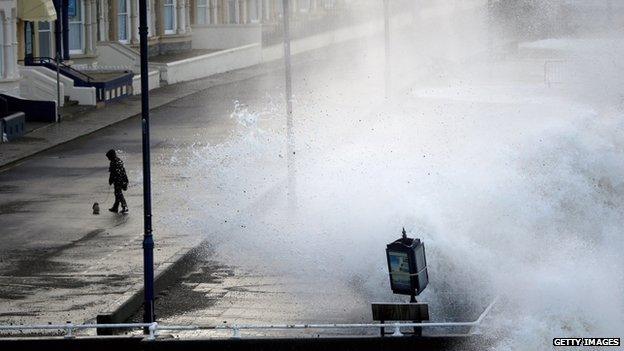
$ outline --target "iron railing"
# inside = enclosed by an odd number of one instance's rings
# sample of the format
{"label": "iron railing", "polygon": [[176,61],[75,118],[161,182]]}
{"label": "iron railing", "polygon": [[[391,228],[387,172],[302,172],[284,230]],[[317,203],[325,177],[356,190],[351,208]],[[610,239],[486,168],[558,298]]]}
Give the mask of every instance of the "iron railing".
{"label": "iron railing", "polygon": [[74,331],[92,329],[119,329],[136,330],[147,329],[148,333],[147,340],[154,340],[159,335],[159,331],[216,331],[227,330],[232,332],[232,338],[241,338],[241,330],[297,330],[314,329],[318,330],[329,329],[370,329],[393,328],[394,332],[390,336],[404,336],[400,328],[430,328],[435,327],[439,328],[458,327],[469,327],[470,329],[466,335],[470,335],[475,334],[475,328],[479,326],[488,314],[498,300],[494,299],[487,307],[476,320],[468,322],[437,322],[425,323],[421,322],[417,323],[383,323],[331,324],[285,324],[249,325],[161,325],[157,322],[151,323],[129,323],[107,324],[78,324],[68,323],[64,324],[32,325],[0,325],[0,332],[5,331],[44,330],[57,330],[65,332],[64,338],[73,338],[79,336],[74,334]]}
{"label": "iron railing", "polygon": [[[93,77],[83,72],[77,70],[61,61],[57,62],[65,75],[69,77],[74,79],[76,78],[85,82],[89,83],[95,80]],[[47,57],[31,57],[23,61],[25,65],[42,65],[51,69],[55,69],[57,63],[55,58]]]}

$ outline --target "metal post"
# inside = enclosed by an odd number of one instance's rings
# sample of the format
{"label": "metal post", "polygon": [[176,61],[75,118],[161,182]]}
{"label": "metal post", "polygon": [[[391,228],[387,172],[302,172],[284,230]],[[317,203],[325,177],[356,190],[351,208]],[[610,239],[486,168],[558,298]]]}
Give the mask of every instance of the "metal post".
{"label": "metal post", "polygon": [[60,111],[61,105],[61,100],[60,79],[60,50],[57,50],[56,55],[56,72],[57,94],[57,122],[61,122],[61,115]]}
{"label": "metal post", "polygon": [[384,72],[385,84],[385,96],[387,99],[390,95],[390,76],[391,72],[390,67],[390,15],[389,0],[383,0],[384,12],[384,33],[385,55],[385,68]]}
{"label": "metal post", "polygon": [[57,14],[57,18],[54,24],[55,36],[55,48],[56,72],[57,94],[57,122],[61,122],[61,115],[60,111],[61,105],[61,97],[62,99],[60,88],[60,66],[62,47],[62,14],[61,16],[62,0],[56,0],[54,3],[55,9]]}
{"label": "metal post", "polygon": [[57,94],[57,122],[61,122],[61,115],[60,111],[61,105],[61,100],[60,75],[60,71],[61,49],[60,41],[61,32],[60,34],[61,28],[61,21],[57,19],[57,23],[55,36],[57,37],[56,44],[57,42],[56,53],[56,72]]}
{"label": "metal post", "polygon": [[146,0],[139,0],[139,7],[140,58],[141,88],[142,141],[143,167],[143,188],[144,222],[144,238],[143,242],[144,260],[144,323],[151,323],[155,322],[154,308],[154,267],[153,256],[154,242],[152,234],[151,191],[150,154],[149,117],[148,54],[148,32],[147,7]]}
{"label": "metal post", "polygon": [[288,184],[288,200],[290,209],[293,209],[296,204],[296,199],[294,167],[295,152],[294,147],[293,122],[292,117],[293,110],[292,103],[292,86],[291,63],[290,19],[290,8],[289,0],[283,0],[282,4],[283,4],[284,55],[285,73],[285,92],[287,120],[287,150]]}
{"label": "metal post", "polygon": [[[415,327],[417,326],[413,327],[413,331],[415,336],[422,336],[422,328],[420,327]],[[410,299],[410,303],[417,303],[416,296],[415,298],[415,293],[412,293]],[[417,323],[421,323],[423,321],[419,320],[415,320],[411,322]]]}
{"label": "metal post", "polygon": [[[66,60],[70,60],[69,49],[69,0],[61,0],[61,17],[62,25],[63,59]],[[58,18],[58,13],[57,16]]]}

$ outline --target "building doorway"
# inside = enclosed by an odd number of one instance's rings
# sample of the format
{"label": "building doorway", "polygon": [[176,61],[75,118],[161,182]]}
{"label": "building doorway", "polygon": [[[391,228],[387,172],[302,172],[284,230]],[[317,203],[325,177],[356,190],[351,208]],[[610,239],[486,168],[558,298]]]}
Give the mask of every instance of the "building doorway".
{"label": "building doorway", "polygon": [[35,39],[34,22],[30,22],[26,21],[24,24],[24,58],[25,64],[32,63],[35,55],[35,47],[34,45]]}

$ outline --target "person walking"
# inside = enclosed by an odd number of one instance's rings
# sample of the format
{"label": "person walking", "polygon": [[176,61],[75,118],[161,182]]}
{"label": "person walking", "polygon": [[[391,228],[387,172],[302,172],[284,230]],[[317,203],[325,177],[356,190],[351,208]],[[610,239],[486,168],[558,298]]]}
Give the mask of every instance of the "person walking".
{"label": "person walking", "polygon": [[108,210],[117,214],[120,203],[122,207],[121,213],[128,213],[128,207],[122,191],[127,191],[128,184],[128,180],[123,162],[116,154],[115,150],[111,149],[106,153],[106,157],[110,160],[109,173],[110,173],[109,180],[109,184],[114,186],[115,201],[112,208]]}

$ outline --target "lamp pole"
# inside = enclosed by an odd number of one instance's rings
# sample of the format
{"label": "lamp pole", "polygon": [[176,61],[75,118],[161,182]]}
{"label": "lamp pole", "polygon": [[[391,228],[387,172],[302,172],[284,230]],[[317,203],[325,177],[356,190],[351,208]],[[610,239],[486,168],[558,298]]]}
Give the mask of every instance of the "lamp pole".
{"label": "lamp pole", "polygon": [[383,0],[384,12],[384,33],[385,55],[385,69],[384,73],[385,83],[385,97],[388,98],[390,94],[390,76],[391,72],[390,65],[390,11],[389,0]]}
{"label": "lamp pole", "polygon": [[57,96],[57,122],[61,122],[61,115],[60,111],[61,105],[61,95],[60,72],[60,66],[62,47],[62,14],[61,16],[62,8],[62,1],[56,0],[54,3],[55,8],[57,17],[54,24],[55,40],[55,52],[56,74]]}
{"label": "lamp pole", "polygon": [[144,259],[144,323],[151,323],[155,321],[154,308],[154,263],[153,256],[154,242],[152,234],[151,189],[150,158],[149,115],[148,58],[148,41],[147,0],[139,0],[139,24],[140,46],[141,98],[142,134],[143,176],[144,231],[143,249]]}
{"label": "lamp pole", "polygon": [[[56,38],[55,42],[57,43],[55,58],[56,68],[56,75],[57,97],[57,122],[61,122],[61,114],[60,110],[61,106],[61,96],[60,73],[60,64],[61,56],[60,37],[61,33],[59,28],[61,27],[60,20],[57,19],[55,26],[56,26],[55,34]],[[57,16],[58,19],[58,13]]]}
{"label": "lamp pole", "polygon": [[293,123],[293,119],[292,115],[293,111],[292,102],[292,85],[291,62],[290,18],[290,7],[289,0],[283,0],[283,32],[285,75],[285,91],[286,107],[287,141],[287,157],[288,179],[288,197],[289,207],[292,209],[296,204],[295,180],[294,171],[294,159],[295,155],[294,146]]}

